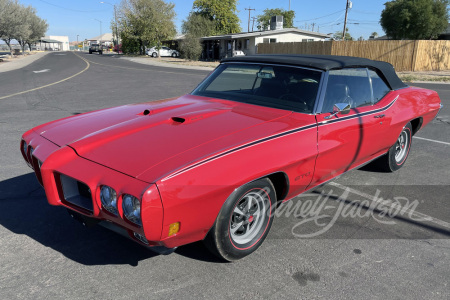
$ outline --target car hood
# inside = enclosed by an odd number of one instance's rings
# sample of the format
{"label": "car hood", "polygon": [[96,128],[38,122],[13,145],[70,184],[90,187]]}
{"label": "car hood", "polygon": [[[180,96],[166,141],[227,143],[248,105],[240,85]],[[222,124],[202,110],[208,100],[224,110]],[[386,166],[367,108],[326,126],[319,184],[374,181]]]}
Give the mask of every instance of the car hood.
{"label": "car hood", "polygon": [[231,147],[284,130],[289,126],[280,120],[292,113],[290,111],[267,108],[248,104],[188,95],[178,98],[133,105],[122,106],[74,116],[39,127],[39,133],[45,138],[60,146],[69,145],[82,157],[147,182],[152,182],[198,160]]}

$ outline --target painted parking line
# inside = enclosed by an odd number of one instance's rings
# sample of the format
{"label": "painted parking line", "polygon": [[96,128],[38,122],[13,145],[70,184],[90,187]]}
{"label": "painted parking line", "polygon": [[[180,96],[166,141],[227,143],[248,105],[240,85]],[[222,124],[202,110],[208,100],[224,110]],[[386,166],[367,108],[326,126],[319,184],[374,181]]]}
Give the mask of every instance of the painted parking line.
{"label": "painted parking line", "polygon": [[[346,186],[340,184],[335,182],[327,183],[334,187],[344,190],[362,197],[370,201],[376,202],[394,210],[398,208],[396,203],[392,204],[387,203],[385,199],[379,198]],[[450,223],[444,221],[422,213],[409,209],[405,207],[401,210],[404,215],[413,216],[419,219],[436,224],[437,225],[450,229]]]}
{"label": "painted parking line", "polygon": [[429,141],[432,142],[446,145],[450,145],[450,143],[449,142],[445,142],[431,139],[424,138],[415,136],[413,138],[421,140]]}
{"label": "painted parking line", "polygon": [[78,58],[80,58],[86,63],[86,67],[81,71],[73,75],[58,81],[42,86],[31,89],[16,93],[0,97],[0,100],[20,95],[31,92],[49,87],[66,81],[75,77],[83,73],[89,69],[90,67],[90,63],[85,59],[81,57]]}

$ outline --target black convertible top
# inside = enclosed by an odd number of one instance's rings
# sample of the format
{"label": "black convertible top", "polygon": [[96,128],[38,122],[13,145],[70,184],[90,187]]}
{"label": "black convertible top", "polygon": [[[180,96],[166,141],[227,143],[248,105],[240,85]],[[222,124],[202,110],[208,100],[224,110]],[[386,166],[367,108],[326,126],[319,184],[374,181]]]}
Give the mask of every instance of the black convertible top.
{"label": "black convertible top", "polygon": [[241,56],[223,59],[221,62],[247,62],[270,63],[299,66],[323,70],[326,71],[334,69],[365,67],[379,70],[380,76],[382,75],[392,90],[408,87],[400,79],[395,72],[394,67],[390,64],[386,62],[370,60],[371,59],[345,56],[321,55],[307,55],[273,54],[268,55],[264,54],[258,54],[260,55]]}

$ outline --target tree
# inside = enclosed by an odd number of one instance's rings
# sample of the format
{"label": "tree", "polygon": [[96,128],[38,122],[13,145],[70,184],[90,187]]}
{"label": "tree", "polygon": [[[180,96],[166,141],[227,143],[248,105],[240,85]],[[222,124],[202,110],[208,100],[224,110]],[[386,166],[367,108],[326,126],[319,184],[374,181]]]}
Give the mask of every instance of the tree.
{"label": "tree", "polygon": [[276,8],[274,9],[267,9],[263,10],[264,14],[258,16],[257,19],[258,24],[257,28],[260,30],[266,29],[269,24],[270,26],[271,17],[274,16],[283,16],[283,27],[286,28],[290,28],[294,27],[293,23],[295,18],[295,12],[292,10],[285,10],[280,8]]}
{"label": "tree", "polygon": [[190,34],[196,37],[203,37],[213,35],[215,30],[215,26],[214,21],[211,20],[202,15],[191,12],[186,20],[182,22],[182,33],[186,34]]}
{"label": "tree", "polygon": [[29,21],[30,23],[31,35],[30,33],[29,37],[26,42],[28,44],[30,51],[31,49],[31,45],[36,43],[38,40],[44,36],[48,29],[48,25],[46,21],[46,20],[40,18],[36,15],[33,15]]}
{"label": "tree", "polygon": [[22,20],[22,21],[20,25],[16,26],[15,31],[14,35],[13,33],[13,38],[17,40],[22,49],[22,53],[24,53],[25,47],[32,34],[31,24],[31,20],[35,17],[37,17],[36,14],[36,10],[32,7],[31,6],[25,7],[21,6],[18,12],[19,19]]}
{"label": "tree", "polygon": [[123,0],[118,10],[120,33],[122,41],[122,48],[125,53],[134,53],[137,49],[140,54],[144,54],[146,47],[156,45],[158,48],[164,40],[172,39],[176,33],[174,22],[175,15],[174,8],[174,4],[166,2],[162,0]]}
{"label": "tree", "polygon": [[429,39],[436,38],[447,28],[449,15],[448,10],[449,0],[395,0],[385,3],[385,7],[381,14],[380,22],[383,29],[389,38],[396,39]]}
{"label": "tree", "polygon": [[203,48],[200,39],[200,37],[208,36],[213,34],[215,30],[215,26],[214,21],[207,18],[202,15],[191,12],[186,20],[182,24],[182,31],[185,35],[184,39],[180,43],[180,50],[185,58],[192,60],[196,60],[200,58]]}
{"label": "tree", "polygon": [[[337,32],[333,34],[333,39],[336,40],[342,40],[342,31],[337,31]],[[349,32],[349,28],[347,26],[346,30],[345,39],[347,41],[352,41],[353,39],[353,38]]]}
{"label": "tree", "polygon": [[40,38],[45,35],[48,27],[47,22],[36,15],[36,10],[32,6],[24,7],[16,0],[0,0],[0,37],[8,46],[11,52],[11,42],[13,39],[17,40],[21,47],[23,53],[27,44],[31,50],[31,44],[36,42]]}
{"label": "tree", "polygon": [[237,15],[237,0],[195,0],[193,4],[193,13],[198,14],[214,22],[215,28],[213,34],[216,35],[224,34],[235,33],[241,32],[240,21]]}
{"label": "tree", "polygon": [[372,32],[371,35],[372,36],[375,38],[376,38],[380,35],[376,32]]}
{"label": "tree", "polygon": [[15,36],[19,30],[18,28],[21,26],[20,11],[23,7],[19,4],[17,0],[0,0],[0,37],[7,45],[11,53],[12,52],[11,43]]}

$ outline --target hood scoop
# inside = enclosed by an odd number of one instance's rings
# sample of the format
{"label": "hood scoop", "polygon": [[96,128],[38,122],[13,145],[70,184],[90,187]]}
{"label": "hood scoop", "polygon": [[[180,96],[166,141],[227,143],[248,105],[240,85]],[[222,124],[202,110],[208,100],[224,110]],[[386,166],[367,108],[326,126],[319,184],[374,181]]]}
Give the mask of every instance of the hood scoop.
{"label": "hood scoop", "polygon": [[230,110],[228,109],[206,109],[208,110],[203,110],[185,114],[180,116],[171,117],[171,121],[172,121],[174,125],[192,123],[212,117],[222,114]]}
{"label": "hood scoop", "polygon": [[171,120],[175,123],[181,124],[185,122],[186,120],[185,118],[179,117],[172,117]]}

